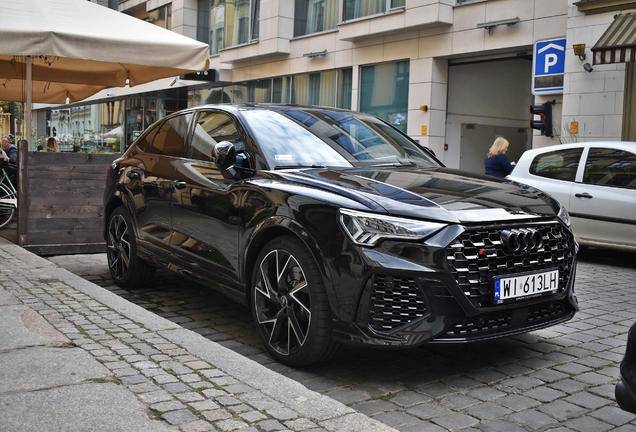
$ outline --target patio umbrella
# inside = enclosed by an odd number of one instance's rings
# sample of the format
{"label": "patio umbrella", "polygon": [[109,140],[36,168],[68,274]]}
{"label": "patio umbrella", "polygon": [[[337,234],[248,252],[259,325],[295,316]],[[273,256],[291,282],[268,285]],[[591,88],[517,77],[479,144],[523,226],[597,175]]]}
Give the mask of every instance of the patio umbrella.
{"label": "patio umbrella", "polygon": [[30,129],[31,102],[61,103],[80,101],[107,87],[133,86],[159,79],[191,72],[207,70],[209,66],[208,45],[86,0],[0,0],[0,8],[2,19],[0,26],[0,100],[27,102],[25,119]]}

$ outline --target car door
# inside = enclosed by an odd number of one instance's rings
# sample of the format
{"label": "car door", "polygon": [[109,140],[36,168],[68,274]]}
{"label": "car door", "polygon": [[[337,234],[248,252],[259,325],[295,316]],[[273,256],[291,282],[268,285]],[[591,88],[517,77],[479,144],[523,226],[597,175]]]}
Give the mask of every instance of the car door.
{"label": "car door", "polygon": [[[571,193],[579,167],[581,158],[583,151],[583,147],[577,147],[540,153],[536,155],[528,167],[527,173],[521,173],[518,181],[527,183],[536,188],[546,192],[556,199],[569,210]],[[516,179],[515,175],[517,170],[516,167],[511,176],[512,179]],[[520,165],[519,169],[524,168]]]}
{"label": "car door", "polygon": [[212,110],[206,110],[198,113],[193,126],[189,148],[189,157],[179,160],[176,166],[172,216],[173,235],[171,241],[174,250],[183,267],[190,276],[203,279],[207,282],[217,281],[221,289],[240,290],[238,268],[239,257],[238,246],[241,227],[239,214],[238,197],[234,187],[236,181],[225,178],[216,166],[214,147],[216,143],[223,141],[232,142],[240,155],[239,161],[243,153],[243,137],[239,131],[238,124],[228,113]]}
{"label": "car door", "polygon": [[122,173],[130,199],[131,209],[136,220],[141,247],[167,249],[172,231],[170,209],[173,176],[175,169],[174,159],[185,155],[187,150],[184,141],[186,131],[179,125],[187,121],[187,115],[179,115],[157,124],[138,140],[129,158],[130,164],[124,167]]}
{"label": "car door", "polygon": [[591,245],[596,244],[601,245],[609,243],[617,245],[636,246],[636,153],[621,149],[591,146],[584,155],[585,161],[581,182],[577,182],[573,187],[569,210],[576,224],[572,226],[583,244]]}

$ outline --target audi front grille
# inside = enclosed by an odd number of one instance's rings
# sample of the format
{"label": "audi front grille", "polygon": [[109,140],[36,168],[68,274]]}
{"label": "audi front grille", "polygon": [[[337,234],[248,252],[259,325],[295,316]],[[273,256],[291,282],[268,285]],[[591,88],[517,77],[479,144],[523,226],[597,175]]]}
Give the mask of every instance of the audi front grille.
{"label": "audi front grille", "polygon": [[476,308],[494,306],[492,291],[492,278],[498,276],[513,276],[518,273],[559,269],[558,293],[562,292],[566,289],[574,259],[574,239],[572,234],[557,221],[546,223],[536,223],[519,226],[504,225],[474,228],[468,228],[446,248],[446,259],[453,278],[461,290]]}

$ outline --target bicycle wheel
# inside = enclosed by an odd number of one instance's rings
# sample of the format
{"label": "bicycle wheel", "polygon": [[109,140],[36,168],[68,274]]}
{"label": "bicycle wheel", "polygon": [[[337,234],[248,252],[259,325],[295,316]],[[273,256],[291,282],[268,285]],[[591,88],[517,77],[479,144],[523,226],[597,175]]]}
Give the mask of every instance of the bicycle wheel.
{"label": "bicycle wheel", "polygon": [[5,227],[13,218],[15,214],[17,203],[17,197],[5,184],[0,184],[0,228]]}

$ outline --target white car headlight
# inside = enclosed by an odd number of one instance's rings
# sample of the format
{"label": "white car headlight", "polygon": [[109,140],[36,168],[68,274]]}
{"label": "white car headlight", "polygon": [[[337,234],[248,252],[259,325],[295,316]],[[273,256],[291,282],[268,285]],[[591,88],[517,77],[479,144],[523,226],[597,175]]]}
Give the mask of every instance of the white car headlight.
{"label": "white car headlight", "polygon": [[374,246],[385,239],[420,240],[428,237],[446,226],[446,224],[413,220],[361,212],[345,209],[340,209],[340,222],[344,230],[355,244],[363,246]]}
{"label": "white car headlight", "polygon": [[571,223],[571,219],[569,214],[566,208],[561,204],[560,203],[560,208],[559,210],[558,217],[565,225],[569,227]]}

